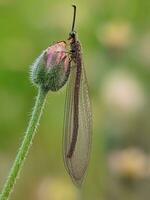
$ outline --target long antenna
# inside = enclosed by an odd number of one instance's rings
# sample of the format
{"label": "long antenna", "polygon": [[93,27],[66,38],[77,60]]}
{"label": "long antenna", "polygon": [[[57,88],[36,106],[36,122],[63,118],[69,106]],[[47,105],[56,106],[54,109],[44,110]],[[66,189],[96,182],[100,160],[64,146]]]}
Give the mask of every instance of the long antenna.
{"label": "long antenna", "polygon": [[71,6],[74,8],[73,20],[72,25],[72,33],[74,30],[75,23],[76,17],[76,6],[74,5]]}

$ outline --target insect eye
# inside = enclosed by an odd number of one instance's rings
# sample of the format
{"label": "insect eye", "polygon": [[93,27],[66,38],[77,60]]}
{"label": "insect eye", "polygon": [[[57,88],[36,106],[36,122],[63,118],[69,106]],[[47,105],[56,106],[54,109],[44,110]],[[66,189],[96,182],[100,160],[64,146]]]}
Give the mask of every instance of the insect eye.
{"label": "insect eye", "polygon": [[76,34],[75,31],[71,31],[73,32],[70,32],[70,37],[73,37],[74,38]]}

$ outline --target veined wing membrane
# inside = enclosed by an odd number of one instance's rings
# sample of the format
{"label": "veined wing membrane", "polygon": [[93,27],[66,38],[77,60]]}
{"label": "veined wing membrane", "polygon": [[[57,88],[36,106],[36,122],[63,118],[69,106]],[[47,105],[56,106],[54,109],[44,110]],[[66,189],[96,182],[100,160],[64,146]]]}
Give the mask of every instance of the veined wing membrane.
{"label": "veined wing membrane", "polygon": [[69,156],[70,146],[72,142],[73,138],[74,118],[75,107],[74,100],[75,87],[77,72],[77,66],[72,62],[71,68],[70,75],[67,87],[66,102],[65,108],[64,127],[64,160],[67,170],[72,178],[73,182],[78,185],[81,185],[82,182],[88,165],[90,150],[91,143],[92,125],[91,107],[90,102],[87,81],[84,67],[82,66],[81,71],[80,84],[79,91],[78,118],[78,125],[77,136],[73,152],[71,156]]}

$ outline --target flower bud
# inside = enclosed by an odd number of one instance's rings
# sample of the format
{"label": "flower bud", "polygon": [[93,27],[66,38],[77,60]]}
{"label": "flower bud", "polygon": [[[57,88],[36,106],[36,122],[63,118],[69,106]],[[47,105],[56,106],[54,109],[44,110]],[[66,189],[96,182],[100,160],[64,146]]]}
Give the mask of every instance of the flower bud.
{"label": "flower bud", "polygon": [[69,74],[70,70],[70,61],[69,56],[67,52],[66,43],[63,41],[61,41],[49,47],[39,56],[35,62],[32,67],[31,76],[32,82],[37,85],[42,87],[43,89],[47,91],[51,90],[52,91],[56,91],[63,87],[66,82],[68,79]]}

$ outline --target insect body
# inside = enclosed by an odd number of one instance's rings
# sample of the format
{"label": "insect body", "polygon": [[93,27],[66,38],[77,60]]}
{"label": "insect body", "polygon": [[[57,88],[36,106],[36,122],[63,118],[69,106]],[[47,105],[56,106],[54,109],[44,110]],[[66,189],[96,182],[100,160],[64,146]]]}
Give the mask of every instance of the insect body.
{"label": "insect body", "polygon": [[83,63],[82,58],[81,47],[80,43],[77,38],[76,33],[74,30],[75,19],[76,13],[76,7],[74,6],[74,13],[72,29],[71,33],[69,35],[70,51],[71,55],[70,56],[71,60],[70,69],[70,73],[67,87],[66,104],[65,110],[64,133],[64,160],[68,171],[72,178],[74,183],[78,185],[81,185],[87,168],[89,159],[91,143],[92,125],[92,121],[91,108],[88,89],[87,80]]}

